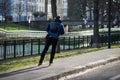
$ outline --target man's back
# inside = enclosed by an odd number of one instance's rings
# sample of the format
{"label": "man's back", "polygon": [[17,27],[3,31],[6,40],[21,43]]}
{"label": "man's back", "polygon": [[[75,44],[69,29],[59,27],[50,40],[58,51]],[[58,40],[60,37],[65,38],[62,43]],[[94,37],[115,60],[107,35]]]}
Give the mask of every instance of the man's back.
{"label": "man's back", "polygon": [[49,30],[53,33],[57,33],[58,31],[58,23],[54,22],[51,22],[49,28],[50,26]]}

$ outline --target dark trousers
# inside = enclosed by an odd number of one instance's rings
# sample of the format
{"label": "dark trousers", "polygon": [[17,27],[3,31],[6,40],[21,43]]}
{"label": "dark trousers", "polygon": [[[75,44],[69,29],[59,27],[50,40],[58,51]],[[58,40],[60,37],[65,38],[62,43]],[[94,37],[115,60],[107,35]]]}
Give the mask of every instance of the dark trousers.
{"label": "dark trousers", "polygon": [[39,63],[42,63],[47,52],[50,46],[51,45],[52,45],[52,49],[50,55],[50,59],[49,63],[53,63],[53,61],[55,54],[57,42],[58,40],[52,37],[50,37],[46,39],[46,43],[42,53],[41,54],[40,60]]}

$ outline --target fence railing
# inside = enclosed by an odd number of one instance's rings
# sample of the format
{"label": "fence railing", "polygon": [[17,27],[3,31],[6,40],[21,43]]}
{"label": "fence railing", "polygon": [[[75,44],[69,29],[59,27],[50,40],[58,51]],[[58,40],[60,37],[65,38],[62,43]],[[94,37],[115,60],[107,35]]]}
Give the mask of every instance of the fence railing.
{"label": "fence railing", "polygon": [[[41,53],[44,47],[45,43],[45,39],[43,38],[36,38],[34,39],[26,39],[22,40],[24,39],[8,40],[0,40],[0,60],[2,60],[10,58],[14,58],[28,56],[37,55]],[[93,41],[92,43],[93,39],[92,36],[63,36],[61,37],[60,38],[60,47],[62,51],[65,50],[77,49],[89,47],[92,47],[93,43]],[[111,43],[113,44],[120,43],[120,35],[118,34],[113,34],[115,35],[111,35]],[[100,43],[101,47],[102,45],[106,45],[109,43],[107,42],[108,38],[107,35],[101,35],[100,38]],[[49,48],[49,52],[51,49],[52,48]]]}

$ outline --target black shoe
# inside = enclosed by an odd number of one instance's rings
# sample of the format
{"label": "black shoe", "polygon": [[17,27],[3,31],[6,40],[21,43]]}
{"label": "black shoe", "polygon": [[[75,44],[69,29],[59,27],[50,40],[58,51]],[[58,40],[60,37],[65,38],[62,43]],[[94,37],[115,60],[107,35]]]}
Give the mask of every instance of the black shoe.
{"label": "black shoe", "polygon": [[42,63],[38,63],[38,66],[42,65]]}
{"label": "black shoe", "polygon": [[53,65],[51,64],[53,63],[49,63],[49,66]]}

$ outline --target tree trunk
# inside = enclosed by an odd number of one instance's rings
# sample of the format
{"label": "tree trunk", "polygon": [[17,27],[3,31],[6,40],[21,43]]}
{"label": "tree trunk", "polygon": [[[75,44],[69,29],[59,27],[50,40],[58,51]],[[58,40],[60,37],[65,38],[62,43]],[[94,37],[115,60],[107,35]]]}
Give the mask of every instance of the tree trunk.
{"label": "tree trunk", "polygon": [[93,42],[93,46],[98,48],[99,46],[100,48],[99,43],[99,39],[100,41],[99,36],[99,27],[98,23],[99,17],[99,10],[98,6],[99,4],[99,0],[94,0],[94,33]]}
{"label": "tree trunk", "polygon": [[57,11],[56,0],[51,0],[51,4],[52,12],[52,16],[54,19],[57,15]]}
{"label": "tree trunk", "polygon": [[48,0],[45,0],[45,9],[46,19],[47,21],[48,11]]}

